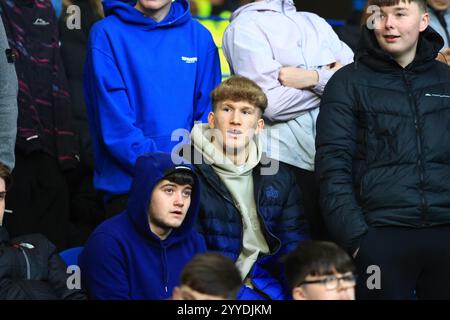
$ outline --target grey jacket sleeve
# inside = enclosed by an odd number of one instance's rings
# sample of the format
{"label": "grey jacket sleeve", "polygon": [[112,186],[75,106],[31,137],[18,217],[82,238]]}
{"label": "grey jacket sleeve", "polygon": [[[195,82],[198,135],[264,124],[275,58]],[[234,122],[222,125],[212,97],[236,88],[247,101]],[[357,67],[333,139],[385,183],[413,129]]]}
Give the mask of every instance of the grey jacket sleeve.
{"label": "grey jacket sleeve", "polygon": [[17,119],[18,113],[17,104],[18,82],[14,64],[7,61],[6,51],[9,47],[3,22],[0,16],[0,162],[12,170],[14,166],[15,157],[14,156],[14,151],[17,129]]}

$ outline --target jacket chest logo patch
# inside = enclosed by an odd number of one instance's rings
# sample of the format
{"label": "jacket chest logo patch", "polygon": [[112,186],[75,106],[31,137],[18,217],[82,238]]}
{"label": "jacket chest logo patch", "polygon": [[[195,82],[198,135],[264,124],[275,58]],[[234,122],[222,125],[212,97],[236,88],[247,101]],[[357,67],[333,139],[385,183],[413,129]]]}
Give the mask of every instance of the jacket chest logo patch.
{"label": "jacket chest logo patch", "polygon": [[272,186],[270,186],[265,189],[265,195],[267,198],[276,199],[279,197],[279,192]]}
{"label": "jacket chest logo patch", "polygon": [[37,18],[34,22],[33,25],[41,26],[45,26],[50,24],[50,23],[41,18]]}
{"label": "jacket chest logo patch", "polygon": [[428,93],[424,95],[427,97],[431,97],[446,98],[450,98],[450,95],[433,94],[432,94]]}
{"label": "jacket chest logo patch", "polygon": [[181,60],[188,64],[192,64],[197,62],[198,58],[196,57],[189,57],[183,56],[182,55]]}

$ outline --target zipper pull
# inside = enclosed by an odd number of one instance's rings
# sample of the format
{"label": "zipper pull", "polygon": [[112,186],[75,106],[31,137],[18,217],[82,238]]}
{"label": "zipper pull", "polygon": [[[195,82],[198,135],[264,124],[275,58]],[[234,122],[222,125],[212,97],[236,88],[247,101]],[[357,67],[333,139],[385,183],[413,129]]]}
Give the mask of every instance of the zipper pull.
{"label": "zipper pull", "polygon": [[168,287],[166,285],[165,287],[165,291],[167,294],[168,290]]}

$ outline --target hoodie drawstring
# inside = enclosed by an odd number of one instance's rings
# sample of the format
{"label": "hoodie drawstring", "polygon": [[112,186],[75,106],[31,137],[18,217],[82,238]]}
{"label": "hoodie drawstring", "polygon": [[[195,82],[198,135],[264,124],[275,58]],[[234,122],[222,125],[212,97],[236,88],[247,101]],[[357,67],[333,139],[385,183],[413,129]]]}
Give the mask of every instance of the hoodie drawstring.
{"label": "hoodie drawstring", "polygon": [[162,256],[163,272],[163,276],[164,280],[163,280],[164,288],[166,295],[168,292],[168,280],[169,282],[168,276],[167,265],[168,267],[167,260],[167,253],[166,248],[163,244],[162,249]]}

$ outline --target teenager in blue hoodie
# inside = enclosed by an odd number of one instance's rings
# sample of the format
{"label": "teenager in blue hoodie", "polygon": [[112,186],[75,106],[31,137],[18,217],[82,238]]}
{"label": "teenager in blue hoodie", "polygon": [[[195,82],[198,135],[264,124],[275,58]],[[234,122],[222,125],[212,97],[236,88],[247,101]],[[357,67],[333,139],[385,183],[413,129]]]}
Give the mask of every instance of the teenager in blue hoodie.
{"label": "teenager in blue hoodie", "polygon": [[129,191],[137,157],[142,154],[155,151],[170,152],[179,141],[170,141],[173,131],[180,128],[190,131],[196,121],[206,122],[208,113],[211,109],[209,94],[221,81],[219,57],[210,32],[191,17],[187,0],[139,0],[133,4],[121,1],[103,1],[105,18],[94,25],[90,33],[84,79],[84,89],[93,144],[95,164],[94,184],[96,189],[104,192],[107,211],[110,215],[122,211],[126,206],[126,198]]}
{"label": "teenager in blue hoodie", "polygon": [[198,212],[200,192],[199,183],[190,165],[173,165],[170,154],[160,153],[149,153],[138,158],[136,165],[136,176],[133,181],[127,210],[120,214],[103,222],[90,237],[79,259],[84,287],[92,299],[170,299],[173,288],[177,285],[183,267],[198,253],[205,252],[206,248],[204,240],[194,227]]}

